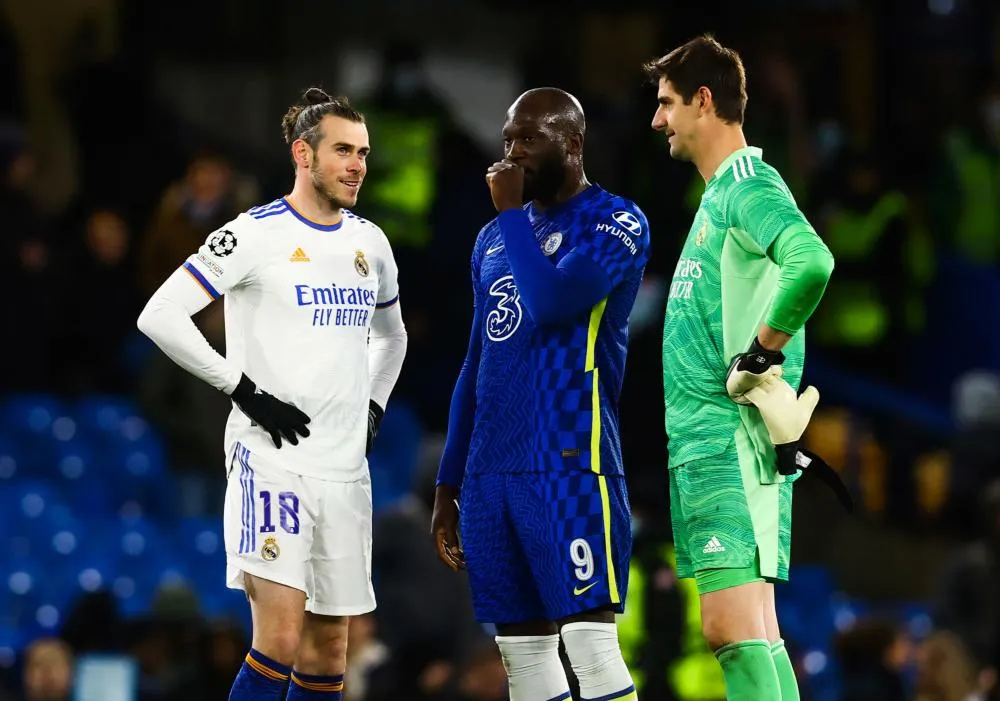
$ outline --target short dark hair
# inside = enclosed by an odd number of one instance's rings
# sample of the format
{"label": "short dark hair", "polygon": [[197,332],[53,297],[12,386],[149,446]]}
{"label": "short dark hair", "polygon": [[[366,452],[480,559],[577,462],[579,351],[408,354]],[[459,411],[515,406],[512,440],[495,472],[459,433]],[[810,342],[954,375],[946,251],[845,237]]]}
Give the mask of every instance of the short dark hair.
{"label": "short dark hair", "polygon": [[727,123],[743,124],[747,99],[745,70],[739,54],[734,50],[723,46],[710,34],[705,34],[691,40],[658,59],[646,63],[642,68],[654,84],[662,78],[667,79],[687,105],[702,86],[707,87],[711,91],[718,117]]}
{"label": "short dark hair", "polygon": [[301,139],[307,142],[312,148],[316,148],[322,136],[319,126],[324,117],[333,115],[357,123],[364,123],[365,119],[363,114],[350,105],[346,97],[332,97],[319,87],[311,87],[303,93],[300,103],[289,108],[282,120],[282,127],[285,141],[289,146],[295,141]]}

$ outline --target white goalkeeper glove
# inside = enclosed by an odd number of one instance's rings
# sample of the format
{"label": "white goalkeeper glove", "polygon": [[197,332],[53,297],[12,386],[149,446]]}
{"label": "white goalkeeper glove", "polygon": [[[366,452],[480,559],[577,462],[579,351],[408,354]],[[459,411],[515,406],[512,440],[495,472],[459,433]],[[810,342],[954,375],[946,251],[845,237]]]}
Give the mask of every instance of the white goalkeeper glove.
{"label": "white goalkeeper glove", "polygon": [[837,473],[820,457],[799,447],[800,440],[819,401],[819,391],[811,385],[799,396],[787,382],[780,378],[780,373],[766,373],[756,386],[748,390],[745,396],[759,411],[775,448],[778,472],[789,477],[802,470],[817,477],[832,489],[838,499],[848,512],[853,511],[853,501],[849,492]]}
{"label": "white goalkeeper glove", "polygon": [[773,443],[776,447],[798,442],[804,432],[819,401],[819,391],[810,385],[799,397],[793,388],[776,373],[769,373],[761,376],[758,384],[745,392],[745,396],[759,411]]}
{"label": "white goalkeeper glove", "polygon": [[726,388],[730,398],[738,404],[748,405],[752,402],[746,397],[746,393],[752,388],[760,384],[765,376],[771,375],[782,376],[781,364],[786,360],[782,352],[769,350],[763,347],[755,337],[749,348],[746,352],[737,355],[732,359],[727,373]]}

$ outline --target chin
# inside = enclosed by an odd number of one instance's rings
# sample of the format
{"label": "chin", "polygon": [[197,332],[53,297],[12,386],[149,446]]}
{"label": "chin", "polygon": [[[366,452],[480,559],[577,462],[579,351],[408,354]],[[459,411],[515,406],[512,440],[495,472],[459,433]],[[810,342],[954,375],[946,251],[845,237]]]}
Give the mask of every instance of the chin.
{"label": "chin", "polygon": [[681,161],[687,162],[691,160],[689,154],[681,148],[676,146],[671,146],[669,152],[671,158]]}

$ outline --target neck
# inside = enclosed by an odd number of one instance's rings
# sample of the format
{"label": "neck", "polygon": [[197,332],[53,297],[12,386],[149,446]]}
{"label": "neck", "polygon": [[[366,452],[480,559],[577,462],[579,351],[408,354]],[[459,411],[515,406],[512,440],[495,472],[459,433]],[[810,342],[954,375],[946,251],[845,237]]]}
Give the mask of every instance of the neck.
{"label": "neck", "polygon": [[706,140],[705,150],[694,161],[695,165],[703,179],[707,182],[712,178],[718,168],[732,153],[747,147],[747,142],[740,125],[723,125],[718,132],[709,136]]}
{"label": "neck", "polygon": [[533,200],[533,204],[536,210],[543,211],[548,208],[557,205],[574,197],[590,186],[588,179],[582,169],[575,169],[570,172],[566,181],[554,197],[544,201],[537,199]]}
{"label": "neck", "polygon": [[342,212],[339,207],[335,207],[325,198],[319,197],[309,178],[296,178],[293,189],[286,199],[298,212],[307,218],[320,224],[327,225],[336,224],[342,217]]}

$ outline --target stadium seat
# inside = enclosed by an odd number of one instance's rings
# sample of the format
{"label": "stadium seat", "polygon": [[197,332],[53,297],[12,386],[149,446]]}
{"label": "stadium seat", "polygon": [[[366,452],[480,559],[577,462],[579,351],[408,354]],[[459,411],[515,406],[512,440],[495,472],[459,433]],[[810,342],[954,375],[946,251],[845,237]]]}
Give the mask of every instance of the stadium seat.
{"label": "stadium seat", "polygon": [[0,424],[12,431],[39,436],[48,436],[52,428],[52,424],[58,417],[66,415],[65,407],[57,398],[46,394],[20,394],[5,397],[0,403]]}
{"label": "stadium seat", "polygon": [[89,436],[103,438],[109,435],[121,433],[124,422],[131,417],[138,416],[139,412],[132,401],[125,397],[101,395],[90,395],[79,400],[72,408],[71,414],[77,422],[81,432]]}

